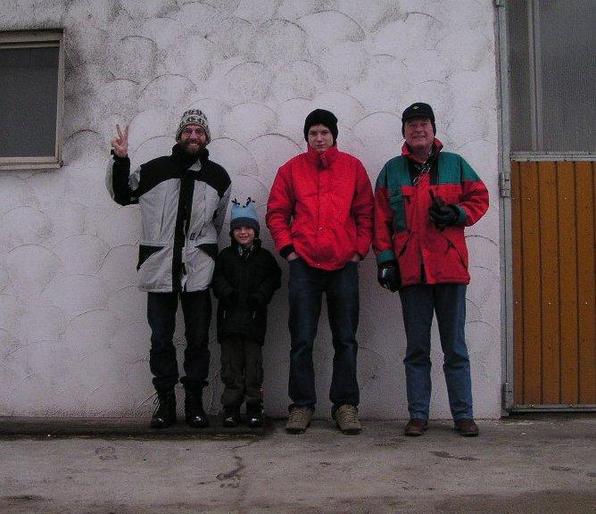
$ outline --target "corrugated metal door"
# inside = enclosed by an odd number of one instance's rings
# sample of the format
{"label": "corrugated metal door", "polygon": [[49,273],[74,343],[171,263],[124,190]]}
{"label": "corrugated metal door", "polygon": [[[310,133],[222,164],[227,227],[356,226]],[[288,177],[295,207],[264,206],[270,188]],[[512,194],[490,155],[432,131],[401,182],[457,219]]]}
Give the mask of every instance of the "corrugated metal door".
{"label": "corrugated metal door", "polygon": [[596,182],[594,176],[595,162],[514,162],[511,171],[512,201],[513,321],[514,343],[514,408],[538,408],[553,407],[596,408],[596,351],[595,272]]}

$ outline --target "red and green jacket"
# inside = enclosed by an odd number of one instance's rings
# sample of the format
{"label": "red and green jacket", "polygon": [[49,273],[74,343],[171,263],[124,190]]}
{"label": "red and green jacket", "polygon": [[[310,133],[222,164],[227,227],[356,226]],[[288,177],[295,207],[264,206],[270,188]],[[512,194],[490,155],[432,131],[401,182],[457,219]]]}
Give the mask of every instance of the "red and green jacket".
{"label": "red and green jacket", "polygon": [[[402,150],[402,155],[389,160],[380,172],[375,189],[375,226],[373,243],[378,265],[397,261],[400,270],[402,285],[453,283],[466,284],[471,280],[468,271],[468,253],[463,229],[477,222],[488,209],[489,201],[487,189],[472,167],[458,154],[440,151],[443,145],[435,138],[434,148],[435,156],[428,179],[413,185],[417,173],[406,144]],[[432,202],[432,195],[456,206],[460,216],[455,225],[439,229],[430,220],[429,212]]]}
{"label": "red and green jacket", "polygon": [[371,184],[364,166],[356,157],[338,150],[335,145],[320,155],[311,147],[305,152],[291,159],[280,167],[271,189],[267,207],[266,221],[277,250],[285,257],[292,250],[311,267],[329,271],[341,269],[358,253],[362,259],[368,253],[373,233],[374,198]]}

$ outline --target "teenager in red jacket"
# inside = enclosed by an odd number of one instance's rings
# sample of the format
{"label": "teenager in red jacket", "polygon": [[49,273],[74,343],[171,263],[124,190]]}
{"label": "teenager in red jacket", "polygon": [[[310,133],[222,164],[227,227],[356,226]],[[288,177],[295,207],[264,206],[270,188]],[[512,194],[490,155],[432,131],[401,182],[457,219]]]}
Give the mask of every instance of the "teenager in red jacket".
{"label": "teenager in red jacket", "polygon": [[337,149],[337,118],[329,111],[316,109],[307,116],[304,127],[304,135],[308,145],[307,151],[289,160],[278,171],[269,196],[266,221],[278,251],[289,261],[289,328],[291,337],[289,395],[292,401],[286,431],[293,433],[303,433],[309,425],[316,403],[315,384],[312,353],[321,308],[322,294],[326,294],[329,319],[335,352],[330,397],[333,404],[332,416],[343,433],[360,433],[361,426],[358,416],[359,390],[357,380],[357,349],[356,334],[359,312],[358,263],[367,253],[372,239],[374,199],[370,182],[362,163],[356,158]]}
{"label": "teenager in red jacket", "polygon": [[473,419],[470,365],[464,333],[466,286],[469,282],[468,255],[463,229],[477,222],[488,209],[488,193],[486,187],[468,163],[459,155],[442,151],[442,144],[435,136],[436,130],[434,112],[429,104],[415,103],[407,108],[402,114],[402,133],[406,139],[401,154],[386,163],[377,179],[375,193],[375,232],[373,245],[376,253],[381,285],[393,291],[400,290],[407,345],[405,363],[408,404],[410,419],[405,429],[405,435],[421,436],[427,428],[431,390],[430,340],[432,317],[436,314],[444,357],[444,370],[450,405],[456,431],[465,436],[478,436],[478,428]]}

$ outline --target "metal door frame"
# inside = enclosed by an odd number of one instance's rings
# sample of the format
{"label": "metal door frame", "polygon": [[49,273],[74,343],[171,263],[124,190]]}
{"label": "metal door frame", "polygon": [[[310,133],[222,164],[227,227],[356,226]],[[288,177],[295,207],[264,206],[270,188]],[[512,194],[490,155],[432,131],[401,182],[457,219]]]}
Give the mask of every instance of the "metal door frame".
{"label": "metal door frame", "polygon": [[[561,412],[596,411],[596,405],[567,406],[561,405],[515,406],[514,360],[513,303],[512,214],[511,207],[511,160],[530,161],[554,161],[583,160],[596,161],[596,155],[586,152],[511,152],[510,137],[510,110],[507,5],[506,0],[495,0],[497,49],[496,54],[498,75],[497,84],[500,103],[498,111],[499,121],[499,178],[500,234],[501,240],[500,251],[501,263],[500,267],[503,289],[501,296],[501,331],[503,335],[501,347],[502,375],[502,414],[505,416],[513,412],[539,412],[554,411]],[[529,0],[528,11],[537,16],[538,0]],[[539,109],[534,101],[532,119],[536,122]],[[532,128],[534,133],[533,140],[535,143],[539,134],[535,122]],[[534,30],[531,22],[529,30]]]}

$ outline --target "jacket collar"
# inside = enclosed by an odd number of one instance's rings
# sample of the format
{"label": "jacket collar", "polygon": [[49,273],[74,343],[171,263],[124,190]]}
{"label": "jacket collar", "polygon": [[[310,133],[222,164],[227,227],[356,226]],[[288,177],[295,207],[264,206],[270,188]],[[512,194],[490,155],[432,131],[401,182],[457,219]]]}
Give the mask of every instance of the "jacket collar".
{"label": "jacket collar", "polygon": [[[430,160],[434,160],[438,155],[441,150],[442,150],[443,146],[442,142],[438,139],[434,138],[433,144],[431,149],[431,153],[429,157],[426,162]],[[420,162],[419,160],[415,158],[410,149],[408,145],[404,142],[402,149],[402,153],[401,155],[416,163],[424,164],[424,162]]]}
{"label": "jacket collar", "polygon": [[209,151],[205,148],[200,150],[197,155],[193,156],[190,155],[185,152],[177,142],[173,147],[171,156],[172,160],[176,163],[181,171],[183,171],[191,167],[198,160],[202,167],[207,162],[209,155]]}
{"label": "jacket collar", "polygon": [[314,164],[320,169],[329,168],[337,158],[339,153],[339,151],[336,144],[320,154],[313,148],[309,145],[306,153],[308,160]]}
{"label": "jacket collar", "polygon": [[[257,237],[256,236],[251,247],[250,248],[250,253],[251,255],[257,250],[261,248],[261,240]],[[231,240],[231,245],[234,250],[240,254],[240,246],[233,236],[231,232],[230,234]]]}

